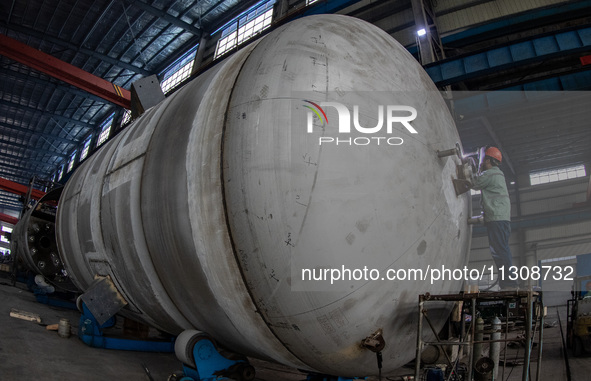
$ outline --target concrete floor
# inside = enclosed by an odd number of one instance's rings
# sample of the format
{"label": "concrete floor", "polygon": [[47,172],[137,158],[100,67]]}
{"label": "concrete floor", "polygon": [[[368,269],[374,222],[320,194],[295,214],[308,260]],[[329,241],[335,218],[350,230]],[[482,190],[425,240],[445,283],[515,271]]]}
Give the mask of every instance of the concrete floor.
{"label": "concrete floor", "polygon": [[[591,379],[591,353],[587,353],[580,357],[574,357],[572,351],[566,350],[567,361],[565,359],[565,352],[562,346],[562,336],[560,326],[556,325],[554,328],[544,328],[544,338],[542,354],[542,359],[541,380],[567,380],[567,362],[570,373],[570,380],[575,381],[586,381]],[[566,338],[566,325],[567,317],[566,306],[549,307],[546,321],[549,325],[558,321],[559,314],[562,325],[562,332]]]}
{"label": "concrete floor", "polygon": [[38,303],[32,293],[26,290],[23,284],[17,283],[17,287],[10,287],[6,279],[2,279],[0,290],[0,380],[21,380],[28,379],[51,380],[149,380],[143,366],[148,368],[154,380],[166,380],[169,374],[182,367],[173,353],[150,353],[104,350],[88,347],[74,335],[69,338],[62,338],[54,331],[48,331],[43,325],[15,318],[9,316],[11,309],[15,309],[40,314],[43,324],[57,324],[62,317],[70,320],[73,334],[77,331],[79,315],[78,311],[62,309]]}
{"label": "concrete floor", "polygon": [[[77,311],[48,306],[37,302],[33,294],[21,283],[17,283],[16,288],[11,286],[7,278],[0,277],[0,381],[7,381],[28,379],[51,380],[144,380],[165,381],[171,373],[182,369],[181,365],[173,353],[132,352],[91,348],[80,341],[75,334],[77,330],[79,315]],[[559,325],[544,329],[544,335],[541,380],[567,380],[562,339]],[[298,370],[251,358],[251,363],[256,368],[258,381],[305,381],[306,375]],[[591,380],[591,354],[580,358],[569,357],[569,364],[573,381]],[[61,318],[67,318],[71,321],[73,335],[69,338],[62,338],[54,331],[47,331],[43,324],[57,324]],[[505,367],[504,381],[522,381],[522,361],[507,361],[512,365]],[[12,308],[39,314],[42,319],[42,325],[8,316]],[[558,320],[557,314],[559,313],[566,333],[566,307],[556,308],[550,307],[545,321],[550,324]],[[414,375],[413,368],[401,368],[393,375],[382,377],[382,381],[401,380],[403,375]],[[508,349],[507,359],[518,359],[523,353],[523,348]],[[532,380],[535,380],[536,360],[537,352],[533,351],[531,364]],[[377,381],[376,377],[367,381]]]}
{"label": "concrete floor", "polygon": [[[0,277],[0,381],[13,381],[29,379],[46,380],[79,380],[90,381],[121,380],[144,380],[165,381],[171,373],[182,370],[182,366],[173,353],[156,353],[98,349],[85,345],[76,335],[80,315],[78,311],[48,306],[37,302],[33,294],[27,290],[24,284],[17,282],[16,287],[12,287],[6,277]],[[296,381],[305,380],[305,375],[297,370],[259,360],[250,360],[257,372],[257,381]],[[61,318],[68,318],[72,327],[72,337],[62,338],[54,331],[48,331],[44,325],[59,323]],[[41,324],[10,317],[11,309],[19,310],[39,314],[42,320]]]}

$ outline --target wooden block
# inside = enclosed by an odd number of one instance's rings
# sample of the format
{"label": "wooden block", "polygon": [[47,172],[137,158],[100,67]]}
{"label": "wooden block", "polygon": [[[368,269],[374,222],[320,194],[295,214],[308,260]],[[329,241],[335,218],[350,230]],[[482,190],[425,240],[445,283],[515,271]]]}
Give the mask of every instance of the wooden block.
{"label": "wooden block", "polygon": [[46,326],[46,330],[55,331],[59,330],[58,329],[58,324],[51,324]]}
{"label": "wooden block", "polygon": [[37,314],[25,311],[15,310],[17,309],[12,308],[10,312],[10,316],[16,318],[24,320],[29,321],[40,323],[41,323],[41,317]]}

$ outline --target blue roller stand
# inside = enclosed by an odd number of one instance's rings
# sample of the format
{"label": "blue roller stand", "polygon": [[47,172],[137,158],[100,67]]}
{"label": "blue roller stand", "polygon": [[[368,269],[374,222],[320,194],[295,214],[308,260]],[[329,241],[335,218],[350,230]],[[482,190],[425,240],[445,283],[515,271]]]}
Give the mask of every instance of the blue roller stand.
{"label": "blue roller stand", "polygon": [[28,288],[35,296],[36,300],[40,303],[52,306],[66,309],[77,310],[75,302],[69,300],[74,299],[74,294],[70,292],[56,292],[54,286],[47,287],[43,287],[35,283],[35,279],[36,275],[29,272],[26,276],[25,282]]}
{"label": "blue roller stand", "polygon": [[175,379],[179,381],[213,381],[226,380],[249,381],[254,380],[255,376],[255,371],[246,358],[236,354],[223,352],[218,349],[212,338],[203,332],[192,330],[182,332],[177,339],[177,345],[175,349],[177,356],[183,363],[183,375]]}
{"label": "blue roller stand", "polygon": [[82,307],[83,311],[80,318],[78,332],[78,337],[86,344],[92,347],[110,349],[138,351],[153,352],[174,352],[174,337],[169,341],[157,341],[143,340],[123,339],[105,336],[102,329],[113,327],[115,324],[115,317],[112,317],[103,324],[101,326],[83,302]]}

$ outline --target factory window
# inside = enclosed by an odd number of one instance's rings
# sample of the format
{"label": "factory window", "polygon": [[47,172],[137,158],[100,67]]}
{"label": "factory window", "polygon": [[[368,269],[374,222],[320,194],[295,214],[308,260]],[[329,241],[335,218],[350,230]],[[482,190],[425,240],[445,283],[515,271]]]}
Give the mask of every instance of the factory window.
{"label": "factory window", "polygon": [[63,176],[63,171],[64,167],[62,164],[59,169],[57,175],[57,181],[60,181],[61,180]]}
{"label": "factory window", "polygon": [[576,260],[578,258],[575,256],[568,256],[564,257],[554,258],[547,259],[543,259],[539,262],[543,263],[541,264],[548,263],[562,261],[572,260]]}
{"label": "factory window", "polygon": [[82,149],[80,157],[80,160],[83,160],[88,156],[90,144],[91,142],[91,136],[89,136],[84,143],[83,149]]}
{"label": "factory window", "polygon": [[578,165],[569,167],[545,171],[533,172],[530,173],[530,181],[531,185],[536,185],[548,183],[570,179],[582,177],[586,177],[586,171],[584,165]]}
{"label": "factory window", "polygon": [[74,166],[76,156],[77,152],[77,150],[76,150],[70,155],[70,159],[68,164],[67,171],[68,172],[72,171],[72,170]]}
{"label": "factory window", "polygon": [[[2,226],[2,231],[8,233],[12,233],[13,229],[11,228],[6,226]],[[9,240],[2,234],[1,238],[0,239],[2,242],[9,243]],[[9,250],[8,253],[10,253]]]}
{"label": "factory window", "polygon": [[217,58],[266,29],[271,25],[273,13],[273,7],[275,0],[257,4],[225,26],[220,39],[217,44],[215,58]]}
{"label": "factory window", "polygon": [[319,0],[306,0],[306,6],[307,6],[314,3],[318,1]]}
{"label": "factory window", "polygon": [[101,131],[98,138],[97,143],[97,148],[101,145],[108,139],[110,132],[114,116],[114,114],[113,114],[103,122],[101,126]]}
{"label": "factory window", "polygon": [[125,110],[121,123],[121,125],[125,125],[126,124],[130,121],[131,117],[131,110]]}
{"label": "factory window", "polygon": [[190,76],[192,69],[196,52],[197,46],[195,46],[186,53],[166,69],[162,78],[161,86],[162,90],[165,94],[167,93],[178,84]]}

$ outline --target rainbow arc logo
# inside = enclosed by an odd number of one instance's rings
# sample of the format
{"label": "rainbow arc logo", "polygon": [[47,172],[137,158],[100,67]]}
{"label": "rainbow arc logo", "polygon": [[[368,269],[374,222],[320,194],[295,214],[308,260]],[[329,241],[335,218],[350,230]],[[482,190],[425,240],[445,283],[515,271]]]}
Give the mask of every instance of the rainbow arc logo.
{"label": "rainbow arc logo", "polygon": [[[302,100],[314,106],[315,108],[312,107],[307,105],[302,105],[305,107],[309,109],[317,115],[323,126],[328,123],[327,117],[325,112],[324,111],[321,106],[314,102],[306,100]],[[322,116],[320,114],[321,112]]]}

